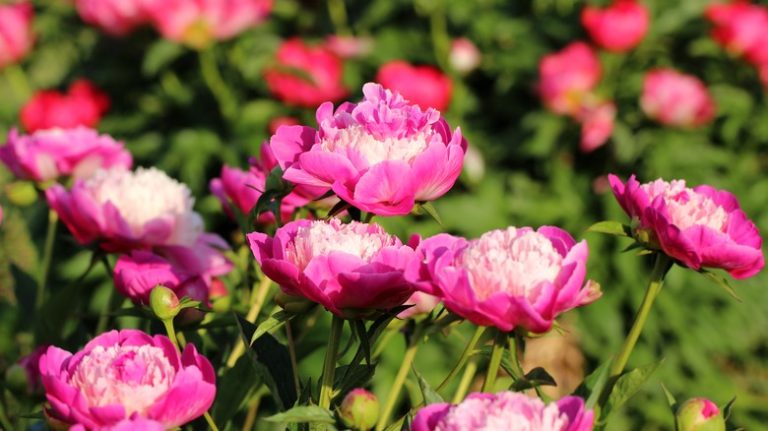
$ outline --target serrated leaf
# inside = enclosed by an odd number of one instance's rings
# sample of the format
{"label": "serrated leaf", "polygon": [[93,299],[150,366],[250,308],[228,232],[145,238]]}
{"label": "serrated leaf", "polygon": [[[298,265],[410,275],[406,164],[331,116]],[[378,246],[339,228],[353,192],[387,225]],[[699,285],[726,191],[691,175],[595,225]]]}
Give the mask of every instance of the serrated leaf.
{"label": "serrated leaf", "polygon": [[612,388],[604,408],[602,409],[601,416],[603,420],[608,417],[613,411],[617,410],[628,400],[638,392],[641,387],[648,379],[664,360],[658,362],[634,369],[624,373],[617,379]]}
{"label": "serrated leaf", "polygon": [[315,423],[334,424],[335,420],[333,414],[330,410],[317,406],[297,406],[286,411],[263,419],[270,422],[287,423]]}
{"label": "serrated leaf", "polygon": [[416,369],[413,366],[412,369],[417,378],[418,383],[425,405],[444,402],[444,399],[436,392]]}
{"label": "serrated leaf", "polygon": [[632,231],[630,226],[621,223],[617,221],[602,221],[594,224],[590,226],[587,230],[587,232],[594,232],[601,233],[618,236],[628,237],[632,237]]}
{"label": "serrated leaf", "polygon": [[541,386],[557,386],[555,379],[542,367],[536,367],[527,373],[521,378],[516,380],[510,389],[517,392]]}
{"label": "serrated leaf", "polygon": [[701,273],[708,279],[727,292],[731,296],[739,302],[744,302],[737,294],[733,288],[730,284],[727,278],[720,274],[704,269],[698,271]]}

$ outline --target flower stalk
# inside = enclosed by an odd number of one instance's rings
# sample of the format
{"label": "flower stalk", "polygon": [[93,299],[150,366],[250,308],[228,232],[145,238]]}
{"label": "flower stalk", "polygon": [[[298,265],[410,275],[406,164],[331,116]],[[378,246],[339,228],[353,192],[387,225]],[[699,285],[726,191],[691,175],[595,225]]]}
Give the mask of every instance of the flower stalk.
{"label": "flower stalk", "polygon": [[490,362],[482,389],[483,392],[493,392],[496,378],[499,372],[500,366],[507,342],[507,335],[500,331],[497,331],[494,341]]}
{"label": "flower stalk", "polygon": [[324,364],[319,402],[319,406],[323,408],[329,409],[331,405],[334,379],[335,375],[336,361],[340,344],[344,323],[343,319],[333,314],[331,331],[329,336]]}

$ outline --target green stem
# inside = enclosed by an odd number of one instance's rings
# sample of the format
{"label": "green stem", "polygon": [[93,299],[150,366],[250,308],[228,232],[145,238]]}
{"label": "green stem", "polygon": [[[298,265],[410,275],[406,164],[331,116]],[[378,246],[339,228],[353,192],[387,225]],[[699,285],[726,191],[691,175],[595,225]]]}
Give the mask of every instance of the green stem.
{"label": "green stem", "polygon": [[285,322],[286,336],[291,366],[293,372],[294,382],[293,381],[297,393],[301,393],[301,389],[300,385],[295,344],[290,320]]}
{"label": "green stem", "polygon": [[430,15],[430,33],[435,57],[438,64],[442,70],[449,70],[448,61],[450,38],[447,31],[447,20],[444,5],[438,4]]}
{"label": "green stem", "polygon": [[379,420],[376,426],[377,431],[383,430],[388,422],[396,404],[399,398],[400,393],[407,377],[422,339],[421,331],[418,327],[412,337],[407,348],[400,367],[390,390],[383,410]]}
{"label": "green stem", "polygon": [[498,330],[494,340],[494,342],[490,362],[482,389],[483,392],[492,392],[494,388],[496,378],[499,372],[500,367],[504,351],[506,346],[507,335]]}
{"label": "green stem", "polygon": [[[109,290],[107,298],[99,318],[96,328],[96,334],[100,334],[104,332],[108,325],[110,314],[115,306],[116,301],[120,298],[116,296],[116,288],[112,287]],[[112,270],[106,255],[102,256],[102,263],[103,263],[108,277],[112,277]]]}
{"label": "green stem", "polygon": [[461,402],[464,398],[472,382],[478,367],[477,358],[472,358],[466,366],[465,370],[453,399],[451,403],[457,404]]}
{"label": "green stem", "polygon": [[346,9],[344,2],[344,0],[330,0],[327,2],[329,15],[337,34],[342,35],[349,35],[351,33],[348,27],[348,21]]}
{"label": "green stem", "polygon": [[13,64],[5,67],[5,76],[10,85],[17,97],[19,103],[25,103],[31,95],[31,87],[27,76],[23,69],[17,64]]}
{"label": "green stem", "polygon": [[212,431],[219,431],[219,430],[208,411],[204,412],[204,417],[209,426]]}
{"label": "green stem", "polygon": [[46,235],[44,245],[42,262],[41,263],[40,273],[37,285],[36,308],[40,309],[44,303],[45,299],[45,289],[52,259],[53,251],[58,223],[58,215],[54,210],[50,209],[48,213],[48,222]]}
{"label": "green stem", "polygon": [[176,333],[173,322],[173,319],[166,319],[162,321],[163,325],[168,336],[178,351],[181,352],[182,349],[178,339]]}
{"label": "green stem", "polygon": [[[253,301],[246,317],[246,321],[253,323],[255,322],[265,301],[268,292],[271,285],[271,281],[268,277],[263,277],[260,282],[256,290],[256,294],[252,296]],[[235,347],[230,354],[227,360],[226,364],[229,368],[233,367],[245,351],[246,346],[244,341],[240,337]]]}
{"label": "green stem", "polygon": [[220,73],[213,48],[199,51],[199,60],[201,68],[201,72],[204,80],[219,104],[220,111],[225,119],[229,121],[233,120],[236,113],[237,106],[236,99]]}
{"label": "green stem", "polygon": [[454,378],[457,373],[462,369],[474,352],[475,346],[485,330],[487,328],[483,326],[478,326],[475,332],[463,352],[457,364],[435,390],[440,391],[448,382]]}
{"label": "green stem", "polygon": [[344,324],[344,320],[334,314],[332,318],[331,331],[329,336],[324,364],[320,394],[319,399],[319,406],[323,408],[329,409],[331,405],[334,379],[335,375],[336,362]]}

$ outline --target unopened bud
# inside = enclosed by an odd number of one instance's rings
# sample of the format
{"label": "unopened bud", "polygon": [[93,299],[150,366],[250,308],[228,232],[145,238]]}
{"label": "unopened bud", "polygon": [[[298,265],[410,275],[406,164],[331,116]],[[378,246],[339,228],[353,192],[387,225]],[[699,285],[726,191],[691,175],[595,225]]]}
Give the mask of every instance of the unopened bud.
{"label": "unopened bud", "polygon": [[715,403],[705,398],[694,398],[687,401],[680,406],[676,415],[676,427],[677,431],[726,431],[725,422],[722,413]]}
{"label": "unopened bud", "polygon": [[378,399],[373,393],[361,388],[356,388],[349,392],[343,400],[339,408],[339,415],[345,425],[354,430],[364,431],[373,428],[378,420],[380,407]]}
{"label": "unopened bud", "polygon": [[481,59],[481,54],[480,52],[473,42],[465,38],[454,39],[451,45],[449,57],[449,61],[454,70],[455,70],[461,74],[467,74],[475,69],[480,65]]}
{"label": "unopened bud", "polygon": [[151,309],[158,318],[165,321],[172,319],[179,313],[181,309],[177,295],[174,291],[162,285],[158,285],[151,290],[149,303]]}

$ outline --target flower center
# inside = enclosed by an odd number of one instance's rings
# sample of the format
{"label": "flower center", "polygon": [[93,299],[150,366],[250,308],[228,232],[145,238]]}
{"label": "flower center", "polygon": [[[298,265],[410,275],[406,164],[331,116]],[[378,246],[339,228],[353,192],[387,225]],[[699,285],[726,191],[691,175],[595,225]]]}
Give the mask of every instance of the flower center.
{"label": "flower center", "polygon": [[641,189],[648,195],[651,201],[661,196],[665,203],[672,223],[680,229],[684,230],[693,226],[702,225],[719,232],[726,232],[728,217],[727,212],[710,198],[687,187],[684,180],[675,180],[667,182],[660,179],[651,183],[640,185]]}
{"label": "flower center", "polygon": [[127,418],[134,413],[144,416],[157,399],[168,391],[175,377],[175,370],[166,357],[162,349],[154,346],[121,346],[116,345],[108,347],[98,346],[82,358],[69,379],[69,384],[78,389],[82,393],[90,407],[99,407],[111,405],[123,405]]}
{"label": "flower center", "polygon": [[538,232],[517,230],[514,226],[503,230],[497,230],[486,233],[478,239],[471,241],[461,256],[461,263],[468,272],[471,286],[477,298],[483,301],[496,293],[504,293],[515,296],[523,296],[534,302],[538,296],[543,282],[553,282],[559,273],[563,257],[558,253],[548,238]]}
{"label": "flower center", "polygon": [[431,130],[423,130],[406,137],[384,137],[378,138],[371,134],[364,126],[356,124],[337,130],[333,139],[322,139],[321,148],[326,151],[341,153],[346,157],[352,160],[362,157],[370,166],[386,160],[395,160],[409,163],[420,154],[425,151],[431,138],[435,133]]}
{"label": "flower center", "polygon": [[556,404],[545,405],[540,399],[528,397],[524,395],[506,392],[497,394],[496,399],[469,399],[454,407],[450,411],[436,427],[434,431],[493,431],[498,430],[521,431],[561,431],[566,429],[569,424],[567,416],[561,413]]}

